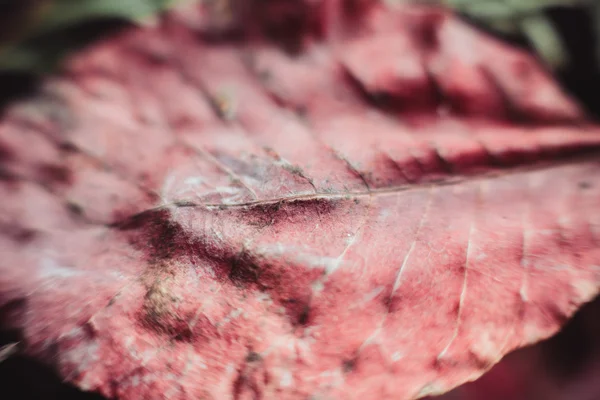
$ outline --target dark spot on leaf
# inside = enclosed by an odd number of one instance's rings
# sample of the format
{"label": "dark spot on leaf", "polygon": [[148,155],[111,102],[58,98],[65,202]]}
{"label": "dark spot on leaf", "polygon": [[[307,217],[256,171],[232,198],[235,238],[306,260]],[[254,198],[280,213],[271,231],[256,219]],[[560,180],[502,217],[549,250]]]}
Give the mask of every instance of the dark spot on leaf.
{"label": "dark spot on leaf", "polygon": [[260,279],[261,271],[259,266],[246,251],[242,251],[240,255],[231,261],[231,268],[229,274],[229,279],[238,286],[245,286],[249,284],[258,284]]}
{"label": "dark spot on leaf", "polygon": [[189,255],[190,251],[191,240],[189,236],[180,225],[170,219],[170,215],[168,210],[160,209],[143,212],[130,217],[119,223],[112,225],[120,230],[131,234],[129,238],[131,244],[137,248],[146,251],[149,259],[155,260],[171,258],[183,255]]}
{"label": "dark spot on leaf", "polygon": [[148,61],[152,64],[157,65],[166,65],[169,61],[169,54],[161,49],[145,46],[136,46],[131,50],[137,51]]}
{"label": "dark spot on leaf", "polygon": [[35,230],[26,228],[22,228],[14,232],[13,236],[18,242],[22,243],[26,243],[32,241],[35,237],[37,233]]}
{"label": "dark spot on leaf", "polygon": [[72,202],[68,202],[67,205],[67,209],[74,215],[78,217],[82,216],[84,213],[83,207],[80,205],[76,203]]}
{"label": "dark spot on leaf", "polygon": [[97,336],[98,334],[98,330],[97,326],[94,321],[93,317],[87,321],[83,324],[82,328],[84,332],[87,337],[92,338]]}
{"label": "dark spot on leaf", "polygon": [[262,358],[260,354],[253,351],[250,351],[246,357],[246,362],[256,362],[262,360]]}
{"label": "dark spot on leaf", "polygon": [[37,234],[36,230],[26,227],[9,223],[0,223],[0,230],[10,238],[16,242],[20,244],[26,244],[30,242],[34,239]]}
{"label": "dark spot on leaf", "polygon": [[297,323],[297,325],[304,326],[308,325],[309,319],[309,314],[310,310],[307,304],[302,309],[298,316]]}
{"label": "dark spot on leaf", "polygon": [[258,76],[261,81],[266,83],[272,79],[272,75],[273,76],[271,71],[265,69],[258,71]]}
{"label": "dark spot on leaf", "polygon": [[202,316],[192,316],[179,308],[181,301],[185,301],[172,295],[172,281],[178,272],[176,267],[170,267],[163,263],[159,263],[147,269],[142,279],[147,286],[143,307],[137,319],[142,327],[168,337],[172,340],[178,342],[190,342],[195,335],[189,322],[191,318],[195,319],[195,331],[199,332],[208,338],[215,336],[215,329],[212,323]]}
{"label": "dark spot on leaf", "polygon": [[254,6],[253,11],[255,21],[261,21],[261,25],[264,35],[277,44],[283,50],[289,54],[294,55],[299,53],[303,48],[305,35],[317,33],[318,27],[318,22],[315,17],[315,13],[311,11],[310,6],[305,2],[295,2],[272,2]]}
{"label": "dark spot on leaf", "polygon": [[309,324],[310,320],[310,307],[309,302],[301,299],[292,298],[281,301],[290,320],[292,325],[296,327],[305,327]]}
{"label": "dark spot on leaf", "polygon": [[384,308],[388,314],[394,311],[393,309],[392,311],[392,306],[394,303],[393,299],[391,296],[387,295],[382,297],[382,301]]}
{"label": "dark spot on leaf", "polygon": [[468,351],[470,363],[471,362],[476,368],[483,370],[487,369],[492,365],[494,364],[495,360],[491,359],[486,359],[477,354],[472,351]]}
{"label": "dark spot on leaf", "polygon": [[233,396],[234,400],[239,400],[248,398],[251,399],[258,399],[262,398],[258,379],[260,374],[257,374],[257,367],[256,362],[249,362],[247,356],[240,367],[239,367],[237,376],[233,383]]}
{"label": "dark spot on leaf", "polygon": [[184,327],[183,325],[180,330],[175,335],[173,338],[175,341],[182,342],[190,342],[192,338],[192,331],[186,323]]}
{"label": "dark spot on leaf", "polygon": [[345,21],[346,29],[350,32],[357,32],[361,29],[364,24],[364,16],[368,13],[370,9],[375,3],[370,1],[356,0],[343,0],[341,3],[341,9],[342,15]]}
{"label": "dark spot on leaf", "polygon": [[0,142],[0,162],[6,162],[13,161],[15,158],[14,152],[6,145]]}
{"label": "dark spot on leaf", "polygon": [[354,357],[353,359],[347,360],[345,360],[342,364],[342,371],[345,373],[349,373],[353,371],[355,369],[356,365],[356,360]]}
{"label": "dark spot on leaf", "polygon": [[11,172],[4,168],[0,167],[0,179],[1,181],[14,183],[18,181],[18,178]]}
{"label": "dark spot on leaf", "polygon": [[67,167],[63,166],[54,165],[48,164],[44,164],[37,167],[39,178],[43,184],[53,185],[57,184],[64,185],[69,185],[72,181],[72,173]]}
{"label": "dark spot on leaf", "polygon": [[300,119],[304,120],[307,116],[308,111],[306,105],[300,104],[295,108],[296,113]]}
{"label": "dark spot on leaf", "polygon": [[76,153],[79,151],[76,146],[73,143],[65,141],[59,144],[58,147],[60,150],[69,153]]}
{"label": "dark spot on leaf", "polygon": [[422,23],[418,24],[417,39],[419,42],[421,48],[427,51],[432,51],[436,50],[439,46],[439,29],[443,21],[444,15],[441,13],[430,13]]}

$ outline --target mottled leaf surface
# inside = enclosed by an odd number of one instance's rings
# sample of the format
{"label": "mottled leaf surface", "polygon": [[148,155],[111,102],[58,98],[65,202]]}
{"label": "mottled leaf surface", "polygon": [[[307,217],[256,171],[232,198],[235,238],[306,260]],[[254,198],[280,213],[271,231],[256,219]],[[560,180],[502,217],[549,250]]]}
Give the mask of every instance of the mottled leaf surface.
{"label": "mottled leaf surface", "polygon": [[158,398],[179,399],[410,399],[443,392],[484,373],[507,352],[553,334],[580,305],[595,296],[600,284],[600,129],[586,121],[583,112],[530,57],[478,33],[441,10],[365,2],[262,2],[244,9],[232,1],[177,9],[155,27],[137,28],[99,44],[72,59],[63,74],[49,79],[37,95],[8,109],[0,125],[0,227],[0,299],[4,328],[22,329],[21,347],[31,356],[55,366],[62,376],[82,388],[120,399]]}

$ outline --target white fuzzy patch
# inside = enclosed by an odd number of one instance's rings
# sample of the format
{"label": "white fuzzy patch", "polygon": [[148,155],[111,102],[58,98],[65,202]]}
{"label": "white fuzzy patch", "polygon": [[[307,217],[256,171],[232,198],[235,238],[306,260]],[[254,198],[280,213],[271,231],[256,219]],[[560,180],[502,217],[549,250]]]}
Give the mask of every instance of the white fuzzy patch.
{"label": "white fuzzy patch", "polygon": [[82,272],[64,266],[59,264],[54,258],[48,256],[43,258],[39,264],[38,275],[41,279],[66,279],[74,277],[82,274]]}

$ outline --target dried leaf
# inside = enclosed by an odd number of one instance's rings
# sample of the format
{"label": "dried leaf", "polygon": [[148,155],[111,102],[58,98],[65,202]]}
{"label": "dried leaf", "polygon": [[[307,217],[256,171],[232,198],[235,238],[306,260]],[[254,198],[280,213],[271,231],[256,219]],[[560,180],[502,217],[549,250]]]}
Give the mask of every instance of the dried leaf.
{"label": "dried leaf", "polygon": [[9,302],[21,305],[24,350],[32,357],[56,366],[62,377],[84,389],[121,399],[155,398],[410,399],[444,392],[483,373],[510,351],[554,334],[579,306],[596,295],[600,286],[600,163],[600,130],[587,122],[581,110],[529,56],[482,35],[440,9],[386,6],[366,1],[342,12],[334,3],[260,1],[228,19],[243,24],[232,39],[220,29],[216,38],[212,15],[200,5],[174,11],[162,25],[131,30],[75,56],[63,75],[49,79],[40,94],[9,109],[0,124],[0,194],[0,306]]}

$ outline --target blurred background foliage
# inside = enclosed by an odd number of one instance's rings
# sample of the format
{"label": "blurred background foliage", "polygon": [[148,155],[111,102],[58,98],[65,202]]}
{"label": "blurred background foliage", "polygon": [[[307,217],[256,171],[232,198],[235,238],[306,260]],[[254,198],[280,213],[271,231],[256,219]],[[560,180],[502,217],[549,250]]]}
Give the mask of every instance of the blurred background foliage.
{"label": "blurred background foliage", "polygon": [[52,69],[67,52],[86,43],[94,36],[91,32],[103,30],[99,26],[119,21],[141,23],[173,4],[176,0],[0,0],[0,71],[20,71],[36,73],[42,73]]}
{"label": "blurred background foliage", "polygon": [[[175,4],[178,0],[0,0],[0,70],[43,72],[52,67],[70,49],[86,42],[87,35],[73,34],[72,30],[86,24],[118,20],[139,23]],[[552,71],[567,68],[571,62],[569,51],[556,21],[549,13],[553,10],[564,8],[578,9],[587,15],[596,31],[596,37],[600,37],[600,0],[392,0],[388,2],[412,2],[444,5],[453,9],[489,31],[509,37],[525,40]],[[600,43],[594,43],[593,51],[596,61],[600,60]],[[225,1],[221,0],[196,0],[201,1]]]}
{"label": "blurred background foliage", "polygon": [[[568,48],[557,25],[557,21],[550,16],[549,11],[564,8],[574,8],[583,11],[591,21],[596,30],[596,36],[600,37],[600,0],[440,0],[435,2],[444,4],[475,20],[498,33],[515,36],[520,36],[527,40],[539,57],[553,70],[567,68],[571,61]],[[600,46],[596,43],[593,50],[596,60],[600,60]]]}
{"label": "blurred background foliage", "polygon": [[[389,2],[406,2],[436,4],[450,7],[473,24],[514,44],[528,48],[549,68],[570,91],[582,100],[595,115],[600,116],[600,25],[600,0],[385,0]],[[0,75],[38,75],[53,70],[68,52],[78,48],[114,27],[132,23],[147,23],[155,15],[180,1],[197,1],[214,2],[231,0],[0,0]]]}
{"label": "blurred background foliage", "polygon": [[502,38],[511,43],[528,49],[551,71],[565,89],[575,96],[595,119],[600,119],[600,0],[416,0],[422,2],[445,5],[453,9],[460,15],[480,28]]}

